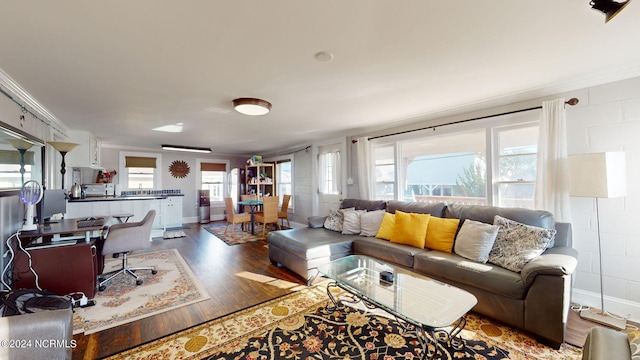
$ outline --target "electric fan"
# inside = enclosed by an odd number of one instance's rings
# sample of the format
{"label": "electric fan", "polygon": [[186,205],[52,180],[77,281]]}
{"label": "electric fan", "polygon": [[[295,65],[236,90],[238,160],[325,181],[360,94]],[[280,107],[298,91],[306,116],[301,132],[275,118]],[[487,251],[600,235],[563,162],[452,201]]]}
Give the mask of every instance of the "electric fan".
{"label": "electric fan", "polygon": [[43,194],[42,187],[37,181],[31,180],[24,183],[20,191],[20,198],[22,202],[26,204],[26,208],[27,207],[23,226],[21,230],[26,231],[37,230],[38,225],[34,223],[34,212],[35,204],[41,201]]}

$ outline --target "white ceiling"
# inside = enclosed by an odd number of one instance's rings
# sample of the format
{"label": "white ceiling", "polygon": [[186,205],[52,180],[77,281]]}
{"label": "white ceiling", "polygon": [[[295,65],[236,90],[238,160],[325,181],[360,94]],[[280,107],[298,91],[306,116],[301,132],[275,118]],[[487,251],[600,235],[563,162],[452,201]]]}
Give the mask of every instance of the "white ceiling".
{"label": "white ceiling", "polygon": [[[640,34],[640,1],[629,4],[617,17],[605,25],[603,14],[590,8],[588,0],[396,1],[367,0],[279,1],[146,0],[74,1],[26,0],[3,2],[0,12],[0,68],[69,128],[92,131],[106,144],[158,150],[161,143],[212,148],[217,153],[246,155],[307,145],[314,139],[361,134],[369,127],[392,126],[411,119],[425,119],[443,111],[452,112],[545,96],[610,81],[640,75],[640,46],[634,37]],[[240,97],[259,97],[274,104],[270,114],[259,117],[244,116],[232,110],[231,100]],[[151,128],[183,122],[185,130],[179,134],[154,132]],[[313,56],[321,50],[335,54],[332,62],[318,62]]]}

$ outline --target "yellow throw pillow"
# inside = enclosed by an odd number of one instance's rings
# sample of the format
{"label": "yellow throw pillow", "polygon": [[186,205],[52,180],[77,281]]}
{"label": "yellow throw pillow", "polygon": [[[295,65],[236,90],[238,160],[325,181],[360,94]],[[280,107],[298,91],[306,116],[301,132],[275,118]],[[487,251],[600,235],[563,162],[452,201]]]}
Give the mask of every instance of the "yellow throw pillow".
{"label": "yellow throw pillow", "polygon": [[391,242],[409,245],[419,248],[424,248],[425,244],[425,240],[430,218],[430,214],[405,213],[401,211],[396,211],[395,216],[395,224]]}
{"label": "yellow throw pillow", "polygon": [[429,225],[427,229],[425,247],[435,250],[451,253],[454,243],[455,236],[460,222],[459,219],[440,218],[432,216],[429,221]]}
{"label": "yellow throw pillow", "polygon": [[375,237],[386,240],[391,240],[394,231],[395,221],[395,215],[388,212],[384,214],[381,224]]}

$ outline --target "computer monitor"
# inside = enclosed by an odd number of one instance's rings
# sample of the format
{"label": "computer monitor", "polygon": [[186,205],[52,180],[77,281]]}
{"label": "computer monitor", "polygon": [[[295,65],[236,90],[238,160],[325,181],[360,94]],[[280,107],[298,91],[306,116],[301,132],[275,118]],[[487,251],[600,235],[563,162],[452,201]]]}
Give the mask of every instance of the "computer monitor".
{"label": "computer monitor", "polygon": [[39,215],[39,221],[42,225],[42,223],[49,222],[51,217],[56,214],[60,213],[64,215],[66,212],[66,203],[67,203],[64,189],[46,189],[44,191],[40,206],[41,211]]}

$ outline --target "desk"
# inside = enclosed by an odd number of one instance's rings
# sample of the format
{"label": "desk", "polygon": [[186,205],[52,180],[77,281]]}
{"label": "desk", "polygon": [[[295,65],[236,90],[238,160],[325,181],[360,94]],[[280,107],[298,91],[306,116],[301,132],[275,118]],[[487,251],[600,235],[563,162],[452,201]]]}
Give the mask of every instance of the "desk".
{"label": "desk", "polygon": [[259,206],[264,204],[261,200],[247,200],[245,201],[239,201],[238,204],[245,206],[250,206],[251,208],[251,234],[254,235],[254,222],[255,222],[254,218],[255,214],[255,209]]}
{"label": "desk", "polygon": [[[77,221],[83,219],[65,219],[58,222],[40,226],[37,230],[20,233],[19,238],[22,245],[29,253],[31,257],[32,267],[38,275],[40,287],[54,292],[60,295],[64,295],[75,292],[84,292],[88,298],[94,298],[97,285],[97,276],[103,271],[102,240],[99,231],[104,227],[98,225],[78,228]],[[29,257],[19,249],[14,245],[15,256],[13,270],[13,288],[35,288],[35,277],[29,269]],[[78,233],[82,235],[74,235]]]}

